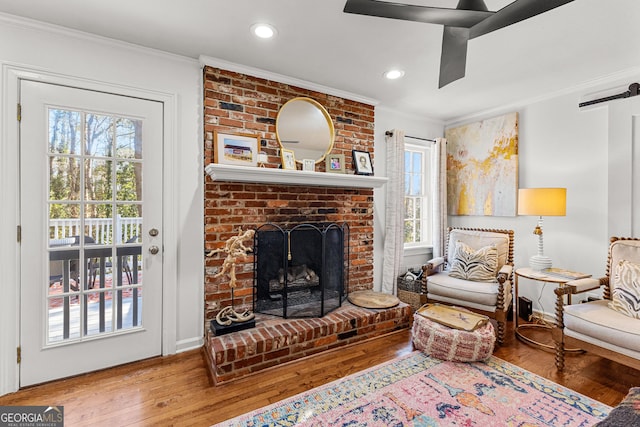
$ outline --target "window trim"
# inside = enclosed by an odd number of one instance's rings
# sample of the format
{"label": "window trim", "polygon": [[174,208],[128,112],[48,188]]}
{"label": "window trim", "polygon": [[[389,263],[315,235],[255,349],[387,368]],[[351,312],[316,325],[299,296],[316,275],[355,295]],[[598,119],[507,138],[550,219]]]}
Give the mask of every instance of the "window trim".
{"label": "window trim", "polygon": [[[432,225],[430,219],[433,202],[432,187],[432,182],[431,169],[433,152],[432,150],[433,144],[429,142],[420,140],[405,143],[405,151],[418,151],[423,153],[423,172],[422,177],[423,183],[422,196],[423,202],[421,208],[421,212],[427,212],[427,218],[421,217],[423,235],[420,237],[425,237],[425,240],[432,240],[427,243],[423,241],[419,242],[411,242],[403,244],[404,250],[406,254],[422,254],[433,248],[432,235]],[[403,220],[406,218],[403,211]]]}

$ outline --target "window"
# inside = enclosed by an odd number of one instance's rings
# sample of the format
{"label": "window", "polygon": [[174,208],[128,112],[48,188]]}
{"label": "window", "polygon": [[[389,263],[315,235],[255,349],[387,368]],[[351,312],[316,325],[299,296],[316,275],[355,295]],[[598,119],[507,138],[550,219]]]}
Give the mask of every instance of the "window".
{"label": "window", "polygon": [[431,189],[431,163],[432,149],[430,144],[405,143],[405,150],[404,167],[405,173],[404,246],[408,248],[432,246],[431,217],[432,200]]}

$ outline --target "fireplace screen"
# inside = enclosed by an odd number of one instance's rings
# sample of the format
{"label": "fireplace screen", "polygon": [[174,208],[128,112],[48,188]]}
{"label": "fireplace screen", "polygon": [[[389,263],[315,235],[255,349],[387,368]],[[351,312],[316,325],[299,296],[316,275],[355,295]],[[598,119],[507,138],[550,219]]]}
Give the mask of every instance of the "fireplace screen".
{"label": "fireplace screen", "polygon": [[274,224],[266,224],[257,229],[254,237],[255,267],[254,311],[288,318],[303,317],[321,317],[340,306],[347,296],[349,249],[349,229],[346,223],[341,225],[320,223],[321,224],[302,224],[286,230]]}

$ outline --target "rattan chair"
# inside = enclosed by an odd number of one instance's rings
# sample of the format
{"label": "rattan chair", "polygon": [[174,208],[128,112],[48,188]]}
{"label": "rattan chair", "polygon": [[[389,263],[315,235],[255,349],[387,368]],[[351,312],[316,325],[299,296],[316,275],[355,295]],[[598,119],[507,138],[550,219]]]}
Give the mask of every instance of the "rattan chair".
{"label": "rattan chair", "polygon": [[[423,266],[423,283],[428,303],[438,303],[463,307],[496,320],[497,325],[497,342],[503,345],[508,313],[512,306],[512,293],[514,242],[514,230],[448,227],[445,256],[433,259]],[[489,246],[495,246],[498,254],[497,265],[494,272],[495,280],[489,281],[480,281],[466,280],[450,276],[451,268],[454,261],[454,252],[457,242],[461,242],[476,250]]]}
{"label": "rattan chair", "polygon": [[[564,370],[564,357],[567,348],[582,349],[600,356],[640,370],[640,319],[628,316],[610,307],[613,290],[619,284],[615,279],[616,267],[623,259],[640,265],[640,239],[611,237],[605,277],[597,279],[588,278],[571,281],[556,289],[556,325],[553,330],[556,353],[556,366],[559,371]],[[603,299],[584,303],[567,304],[568,296],[582,293],[600,288],[603,287]]]}

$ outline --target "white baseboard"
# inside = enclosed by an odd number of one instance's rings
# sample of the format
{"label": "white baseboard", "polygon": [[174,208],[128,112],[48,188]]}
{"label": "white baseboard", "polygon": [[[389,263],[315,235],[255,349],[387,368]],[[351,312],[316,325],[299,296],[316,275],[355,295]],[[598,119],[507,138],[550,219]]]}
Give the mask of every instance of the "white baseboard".
{"label": "white baseboard", "polygon": [[176,353],[179,353],[200,348],[204,345],[204,339],[201,337],[190,338],[185,340],[181,340],[176,343]]}
{"label": "white baseboard", "polygon": [[552,314],[544,312],[537,310],[533,310],[533,315],[538,317],[542,319],[546,322],[555,324],[556,320],[555,314]]}

